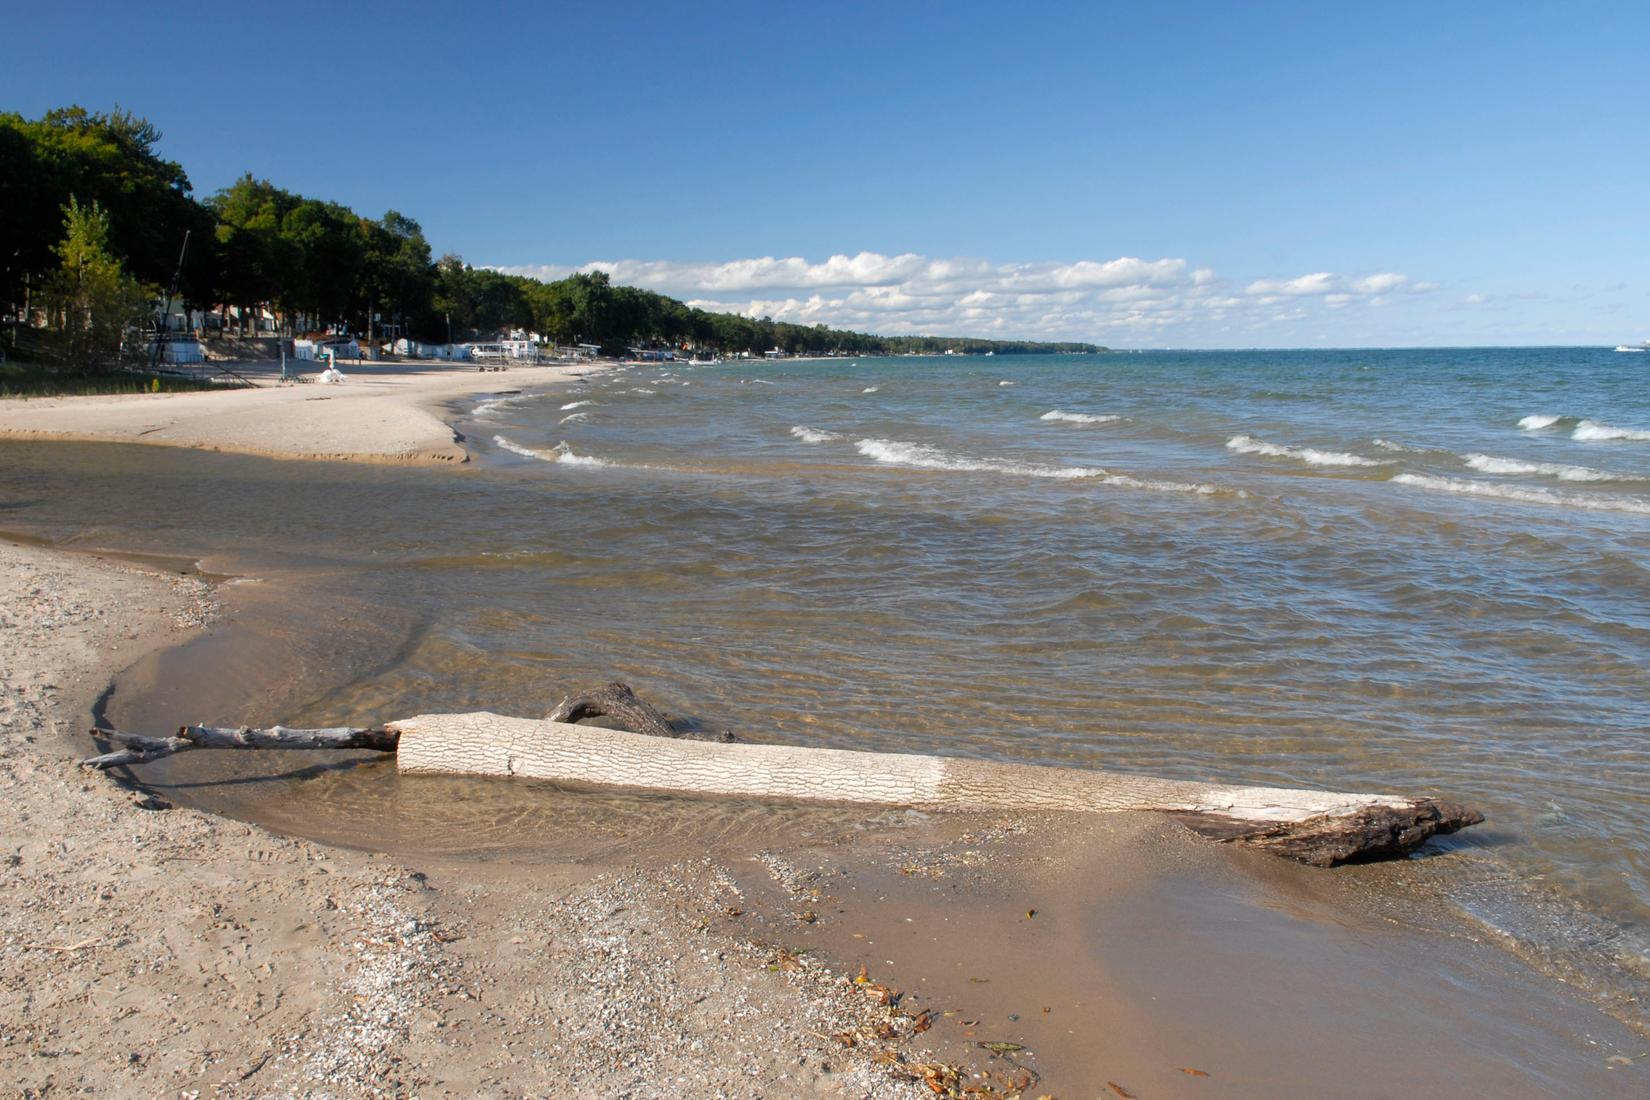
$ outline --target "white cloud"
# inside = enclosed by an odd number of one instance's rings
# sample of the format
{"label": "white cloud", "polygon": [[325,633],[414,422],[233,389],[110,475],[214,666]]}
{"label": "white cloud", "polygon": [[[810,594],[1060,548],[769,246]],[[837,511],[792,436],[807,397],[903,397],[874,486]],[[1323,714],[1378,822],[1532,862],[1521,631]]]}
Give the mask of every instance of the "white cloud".
{"label": "white cloud", "polygon": [[578,271],[604,271],[618,284],[636,285],[678,297],[701,309],[892,334],[916,333],[1129,342],[1159,342],[1255,325],[1276,326],[1376,302],[1393,293],[1420,293],[1436,287],[1390,272],[1356,275],[1316,272],[1292,278],[1256,278],[1239,290],[1208,266],[1193,267],[1186,259],[1124,257],[1056,262],[1000,263],[968,258],[940,259],[909,253],[892,256],[862,252],[834,255],[815,263],[801,257],[763,257],[714,262],[624,260],[591,262],[578,267],[551,265],[500,267],[495,269],[545,279],[561,278]]}

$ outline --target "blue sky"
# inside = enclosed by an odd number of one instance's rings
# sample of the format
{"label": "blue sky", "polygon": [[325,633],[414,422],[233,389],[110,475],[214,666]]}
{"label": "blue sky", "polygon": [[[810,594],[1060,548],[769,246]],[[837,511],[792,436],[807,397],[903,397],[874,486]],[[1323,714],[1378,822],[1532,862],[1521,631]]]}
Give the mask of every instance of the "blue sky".
{"label": "blue sky", "polygon": [[376,215],[392,207],[421,221],[434,247],[480,264],[553,274],[592,264],[706,306],[873,329],[1089,339],[1117,346],[1255,346],[1638,342],[1650,332],[1650,6],[1641,4],[1296,4],[778,4],[376,5],[34,4],[7,14],[0,107],[33,117],[55,105],[123,106],[152,119],[202,195],[246,172]]}

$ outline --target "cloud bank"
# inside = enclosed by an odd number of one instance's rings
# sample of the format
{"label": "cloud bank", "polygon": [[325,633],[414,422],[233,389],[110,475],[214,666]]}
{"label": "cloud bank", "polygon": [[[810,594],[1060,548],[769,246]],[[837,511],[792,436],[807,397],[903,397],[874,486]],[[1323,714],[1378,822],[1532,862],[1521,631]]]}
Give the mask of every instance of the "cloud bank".
{"label": "cloud bank", "polygon": [[716,263],[628,260],[591,262],[578,267],[552,265],[500,266],[494,270],[549,280],[579,272],[606,271],[616,283],[639,286],[682,299],[699,308],[805,324],[822,324],[883,334],[928,334],[1085,341],[1119,344],[1159,344],[1181,339],[1250,343],[1317,318],[1332,318],[1349,309],[1381,307],[1402,296],[1427,294],[1439,287],[1396,272],[1349,274],[1318,272],[1287,278],[1264,277],[1236,283],[1180,258],[1143,259],[1134,257],[1068,262],[1008,263],[862,252],[813,262],[801,257],[759,257]]}

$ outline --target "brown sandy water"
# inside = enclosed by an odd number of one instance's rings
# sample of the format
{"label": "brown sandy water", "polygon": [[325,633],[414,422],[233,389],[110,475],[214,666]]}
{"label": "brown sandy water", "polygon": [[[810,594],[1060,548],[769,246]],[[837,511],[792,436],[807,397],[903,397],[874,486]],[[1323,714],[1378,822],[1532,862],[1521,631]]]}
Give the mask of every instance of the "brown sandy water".
{"label": "brown sandy water", "polygon": [[[795,951],[818,951],[898,993],[902,1012],[931,1012],[929,1039],[943,1058],[983,1061],[1009,1078],[1022,1066],[1040,1075],[1028,1095],[1110,1096],[1108,1082],[1138,1096],[1380,1096],[1451,1093],[1503,1096],[1628,1096],[1643,1088],[1642,1040],[1556,986],[1540,983],[1498,949],[1475,941],[1439,907],[1350,874],[1328,875],[1201,843],[1170,823],[1135,814],[1097,818],[970,819],[939,843],[892,845],[871,858],[841,850],[811,852],[786,866],[788,903],[769,906],[784,915],[809,906],[812,922],[779,920],[766,932]],[[756,871],[742,877],[754,897],[774,888]]]}

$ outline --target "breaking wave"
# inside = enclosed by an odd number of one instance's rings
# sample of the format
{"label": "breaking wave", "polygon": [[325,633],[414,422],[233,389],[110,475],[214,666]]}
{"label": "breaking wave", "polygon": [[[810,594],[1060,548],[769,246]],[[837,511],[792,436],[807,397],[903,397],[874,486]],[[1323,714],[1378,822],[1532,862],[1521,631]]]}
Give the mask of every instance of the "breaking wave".
{"label": "breaking wave", "polygon": [[590,413],[584,412],[576,412],[561,418],[558,423],[563,424],[571,422],[585,422],[588,418]]}
{"label": "breaking wave", "polygon": [[478,419],[486,419],[501,410],[512,407],[526,399],[520,395],[511,395],[502,397],[494,397],[481,401],[473,408],[471,415]]}
{"label": "breaking wave", "polygon": [[863,394],[873,394],[879,392],[880,386],[873,385],[863,388],[861,392]]}
{"label": "breaking wave", "polygon": [[1007,387],[1015,385],[1015,382],[1008,380],[1001,380],[996,384],[1000,387]]}
{"label": "breaking wave", "polygon": [[1551,490],[1521,487],[1428,475],[1400,474],[1391,479],[1396,483],[1432,490],[1506,500],[1523,503],[1559,506],[1599,511],[1610,511],[1650,515],[1650,500],[1558,492]]}
{"label": "breaking wave", "polygon": [[1426,448],[1380,438],[1376,438],[1372,441],[1375,446],[1388,451],[1408,453],[1426,453]]}
{"label": "breaking wave", "polygon": [[493,442],[502,449],[524,457],[535,458],[544,458],[540,452],[517,444],[501,435],[494,435]]}
{"label": "breaking wave", "polygon": [[1573,439],[1586,442],[1611,441],[1626,441],[1645,442],[1650,441],[1650,431],[1615,427],[1584,419],[1578,422],[1572,434]]}
{"label": "breaking wave", "polygon": [[1539,431],[1553,426],[1568,418],[1557,415],[1545,414],[1532,414],[1521,418],[1517,424],[1520,429],[1526,431]]}
{"label": "breaking wave", "polygon": [[1587,482],[1595,481],[1639,480],[1630,477],[1584,467],[1564,464],[1526,461],[1475,453],[1461,456],[1466,465],[1477,471],[1494,474],[1544,476],[1562,480]]}
{"label": "breaking wave", "polygon": [[562,464],[601,467],[611,465],[606,461],[589,456],[583,456],[573,453],[568,444],[564,441],[548,451],[530,448],[516,443],[501,435],[494,435],[493,442],[502,449],[521,456]]}
{"label": "breaking wave", "polygon": [[566,411],[596,404],[594,400],[577,400],[560,406],[560,411]]}
{"label": "breaking wave", "polygon": [[1254,454],[1298,460],[1312,465],[1350,467],[1370,467],[1390,464],[1387,460],[1378,460],[1344,452],[1324,451],[1312,448],[1297,448],[1268,443],[1247,435],[1239,435],[1230,438],[1225,445],[1227,449],[1239,453]]}
{"label": "breaking wave", "polygon": [[1085,424],[1098,424],[1119,421],[1122,417],[1115,415],[1101,415],[1067,412],[1056,409],[1043,414],[1040,419],[1044,421],[1058,421]]}
{"label": "breaking wave", "polygon": [[840,433],[798,425],[790,429],[791,435],[804,442],[817,444],[843,438]]}
{"label": "breaking wave", "polygon": [[953,454],[928,445],[894,440],[867,438],[855,442],[859,453],[880,463],[927,469],[1006,474],[1017,476],[1069,480],[1092,479],[1104,484],[1124,487],[1205,494],[1221,492],[1218,488],[1209,485],[1145,480],[1110,472],[1101,468],[1073,466],[1055,466],[1000,459],[979,459]]}

